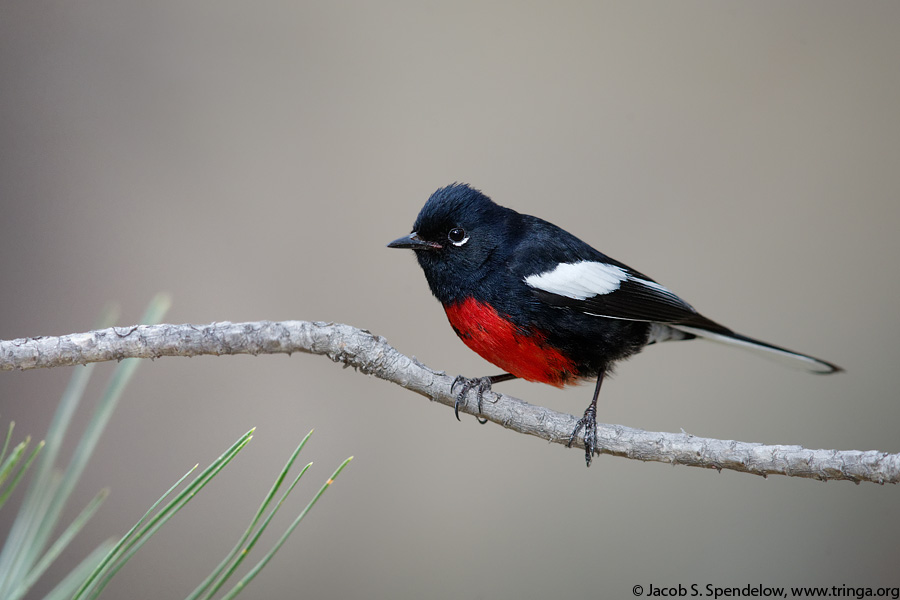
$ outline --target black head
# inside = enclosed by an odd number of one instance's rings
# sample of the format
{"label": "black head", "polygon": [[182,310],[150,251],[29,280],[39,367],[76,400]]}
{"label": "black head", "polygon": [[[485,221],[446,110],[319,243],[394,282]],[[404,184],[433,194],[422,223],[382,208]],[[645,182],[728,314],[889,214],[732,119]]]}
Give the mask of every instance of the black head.
{"label": "black head", "polygon": [[408,248],[413,250],[435,296],[445,304],[465,295],[465,291],[504,259],[511,247],[516,221],[520,215],[514,211],[497,205],[481,192],[465,184],[456,183],[437,190],[423,206],[414,224],[412,233],[387,244],[392,248]]}

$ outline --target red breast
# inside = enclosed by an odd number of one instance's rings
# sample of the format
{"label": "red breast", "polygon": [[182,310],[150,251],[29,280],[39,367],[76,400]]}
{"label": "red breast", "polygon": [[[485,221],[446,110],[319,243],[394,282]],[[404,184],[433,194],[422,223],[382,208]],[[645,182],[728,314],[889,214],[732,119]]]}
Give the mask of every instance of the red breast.
{"label": "red breast", "polygon": [[520,328],[488,305],[469,298],[462,302],[444,307],[449,321],[457,334],[468,347],[490,362],[507,372],[525,380],[544,383],[559,387],[576,382],[577,370],[575,364],[558,350],[547,343],[545,334],[537,330]]}

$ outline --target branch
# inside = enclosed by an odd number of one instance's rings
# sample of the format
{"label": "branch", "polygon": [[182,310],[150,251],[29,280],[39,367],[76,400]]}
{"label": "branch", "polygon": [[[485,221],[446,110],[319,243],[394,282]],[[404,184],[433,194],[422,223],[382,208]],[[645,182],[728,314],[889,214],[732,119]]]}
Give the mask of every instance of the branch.
{"label": "branch", "polygon": [[[329,356],[332,360],[396,384],[448,406],[454,406],[455,396],[451,391],[452,378],[398,352],[381,337],[347,325],[305,321],[259,322],[241,323],[219,322],[206,325],[146,325],[112,328],[57,337],[41,337],[0,341],[0,370],[23,370],[136,358],[236,354],[266,354],[302,352]],[[598,452],[640,460],[744,472],[765,476],[775,474],[824,480],[841,479],[855,482],[896,483],[900,480],[900,454],[866,451],[811,450],[791,445],[769,445],[697,437],[689,434],[648,432],[619,425],[598,424]],[[482,416],[503,427],[565,445],[577,420],[573,416],[538,407],[506,395],[487,392]],[[475,415],[475,401],[459,410]],[[584,448],[581,439],[575,445]]]}

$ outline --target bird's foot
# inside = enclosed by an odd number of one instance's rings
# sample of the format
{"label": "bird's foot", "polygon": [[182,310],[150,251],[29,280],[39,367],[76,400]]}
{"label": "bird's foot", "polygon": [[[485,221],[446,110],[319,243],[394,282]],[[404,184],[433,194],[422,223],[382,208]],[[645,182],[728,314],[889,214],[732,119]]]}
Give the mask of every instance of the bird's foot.
{"label": "bird's foot", "polygon": [[[456,377],[451,385],[451,393],[460,383],[462,387],[456,398],[454,409],[456,417],[460,421],[459,412],[460,405],[464,405],[466,396],[472,389],[476,390],[478,413],[482,413],[483,394],[490,391],[495,378],[489,376],[477,378],[466,378],[460,375]],[[488,419],[482,419],[476,416],[476,419],[482,424],[486,423]]]}
{"label": "bird's foot", "polygon": [[596,410],[596,405],[592,403],[585,411],[583,417],[576,422],[576,425],[570,437],[567,447],[571,447],[576,437],[580,430],[584,429],[584,442],[586,466],[590,467],[596,447],[597,439]]}

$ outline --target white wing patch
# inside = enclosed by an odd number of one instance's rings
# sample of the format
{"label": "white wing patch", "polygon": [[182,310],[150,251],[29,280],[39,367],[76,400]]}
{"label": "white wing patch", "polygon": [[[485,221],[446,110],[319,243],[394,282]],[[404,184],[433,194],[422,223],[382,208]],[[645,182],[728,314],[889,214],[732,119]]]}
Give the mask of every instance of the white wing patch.
{"label": "white wing patch", "polygon": [[629,274],[622,268],[612,265],[591,261],[581,261],[573,263],[561,263],[551,270],[528,276],[524,280],[528,286],[551,293],[579,300],[610,293],[618,289],[623,281],[630,278]]}
{"label": "white wing patch", "polygon": [[607,294],[618,290],[622,283],[627,280],[655,290],[659,293],[673,298],[683,303],[674,293],[658,283],[637,277],[614,265],[592,261],[581,261],[573,263],[560,263],[554,269],[526,277],[524,281],[530,287],[578,300],[584,300],[595,296]]}

